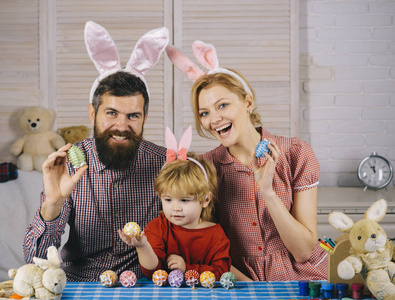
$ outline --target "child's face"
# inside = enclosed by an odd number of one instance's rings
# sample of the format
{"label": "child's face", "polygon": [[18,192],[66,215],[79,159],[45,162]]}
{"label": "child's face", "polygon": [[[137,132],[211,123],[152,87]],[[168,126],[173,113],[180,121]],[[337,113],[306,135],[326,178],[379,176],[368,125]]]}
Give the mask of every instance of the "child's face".
{"label": "child's face", "polygon": [[196,201],[194,196],[188,196],[180,198],[174,197],[170,195],[162,195],[161,199],[162,203],[163,211],[167,219],[172,223],[179,226],[189,229],[193,229],[198,228],[200,221],[201,210],[207,206],[209,202],[205,201],[202,205],[197,199]]}

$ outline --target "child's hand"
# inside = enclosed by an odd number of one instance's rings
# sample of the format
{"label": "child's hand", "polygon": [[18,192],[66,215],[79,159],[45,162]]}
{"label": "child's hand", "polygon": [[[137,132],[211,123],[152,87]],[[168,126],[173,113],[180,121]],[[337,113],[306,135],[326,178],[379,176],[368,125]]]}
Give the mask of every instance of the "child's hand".
{"label": "child's hand", "polygon": [[133,246],[137,248],[146,246],[148,243],[148,241],[145,235],[144,231],[142,231],[138,237],[132,236],[131,237],[125,234],[122,230],[118,230],[118,233],[120,237],[122,240],[123,241],[130,246]]}
{"label": "child's hand", "polygon": [[186,269],[186,267],[184,259],[180,256],[175,254],[172,254],[168,256],[166,261],[169,269],[172,270],[173,270],[177,269],[185,273]]}

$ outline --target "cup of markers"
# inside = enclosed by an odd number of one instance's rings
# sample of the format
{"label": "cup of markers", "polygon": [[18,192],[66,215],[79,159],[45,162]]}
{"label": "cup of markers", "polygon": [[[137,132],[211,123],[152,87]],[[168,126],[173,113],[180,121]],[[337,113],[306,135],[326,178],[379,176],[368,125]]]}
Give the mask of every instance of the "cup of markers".
{"label": "cup of markers", "polygon": [[336,244],[331,238],[327,238],[326,236],[323,236],[323,239],[319,238],[318,241],[320,242],[320,246],[324,249],[330,253],[333,251]]}

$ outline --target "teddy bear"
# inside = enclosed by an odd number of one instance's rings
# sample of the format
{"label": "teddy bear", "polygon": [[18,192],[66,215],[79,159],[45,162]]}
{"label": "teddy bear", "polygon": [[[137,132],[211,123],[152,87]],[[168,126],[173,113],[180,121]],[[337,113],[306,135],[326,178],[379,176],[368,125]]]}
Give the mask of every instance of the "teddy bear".
{"label": "teddy bear", "polygon": [[387,203],[384,199],[380,199],[371,205],[364,214],[364,218],[356,222],[342,212],[330,212],[328,219],[330,224],[337,230],[344,233],[349,233],[351,247],[349,256],[338,264],[337,272],[340,278],[347,280],[353,278],[356,273],[361,273],[366,286],[377,299],[385,299],[383,300],[395,299],[395,252],[393,243],[388,239],[384,229],[377,223],[384,218],[387,210]]}
{"label": "teddy bear", "polygon": [[17,114],[17,119],[20,126],[24,130],[25,135],[14,142],[10,149],[11,154],[17,157],[17,167],[22,170],[29,171],[36,170],[42,173],[42,165],[49,155],[54,152],[65,144],[64,139],[58,134],[50,130],[55,115],[54,111],[38,106],[33,106],[24,109]]}
{"label": "teddy bear", "polygon": [[27,297],[34,297],[38,299],[48,299],[55,298],[61,294],[66,286],[67,278],[65,272],[60,268],[61,260],[57,248],[54,246],[50,246],[47,250],[47,259],[43,259],[35,257],[33,258],[34,264],[28,264],[24,265],[18,269],[10,269],[8,272],[9,277],[14,279],[13,284],[14,292],[20,296]]}
{"label": "teddy bear", "polygon": [[76,126],[66,127],[60,128],[59,131],[60,135],[62,136],[66,143],[70,143],[73,144],[86,138],[87,138],[89,130],[88,127],[87,127],[83,125],[79,125],[81,126]]}

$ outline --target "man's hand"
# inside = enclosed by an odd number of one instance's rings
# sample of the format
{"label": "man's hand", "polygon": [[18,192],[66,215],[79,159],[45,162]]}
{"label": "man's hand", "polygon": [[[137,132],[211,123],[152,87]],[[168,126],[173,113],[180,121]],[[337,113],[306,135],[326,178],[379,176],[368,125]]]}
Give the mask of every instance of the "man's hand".
{"label": "man's hand", "polygon": [[55,219],[59,215],[65,201],[74,189],[76,184],[81,178],[88,167],[89,166],[85,165],[79,169],[77,171],[73,176],[69,175],[66,164],[67,151],[71,146],[71,144],[67,144],[59,149],[59,150],[49,155],[47,160],[42,164],[44,189],[46,197],[41,209],[40,214],[45,221],[50,221]]}

